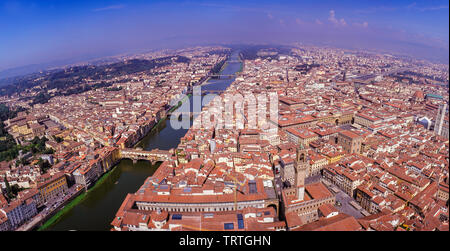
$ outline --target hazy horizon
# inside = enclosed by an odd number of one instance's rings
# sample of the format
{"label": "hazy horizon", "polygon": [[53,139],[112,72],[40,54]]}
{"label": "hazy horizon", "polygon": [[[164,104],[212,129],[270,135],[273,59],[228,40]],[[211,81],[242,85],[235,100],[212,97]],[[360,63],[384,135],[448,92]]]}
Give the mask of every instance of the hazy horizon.
{"label": "hazy horizon", "polygon": [[83,58],[93,58],[104,57],[141,50],[186,47],[197,45],[243,43],[260,43],[283,44],[296,42],[330,46],[348,49],[363,49],[387,52],[448,64],[449,41],[448,24],[448,1],[360,1],[356,2],[348,1],[282,1],[275,4],[268,1],[240,1],[239,5],[232,1],[145,1],[141,0],[125,1],[59,1],[53,0],[32,2],[28,1],[8,0],[0,4],[0,28],[3,32],[0,36],[0,71],[20,67]]}

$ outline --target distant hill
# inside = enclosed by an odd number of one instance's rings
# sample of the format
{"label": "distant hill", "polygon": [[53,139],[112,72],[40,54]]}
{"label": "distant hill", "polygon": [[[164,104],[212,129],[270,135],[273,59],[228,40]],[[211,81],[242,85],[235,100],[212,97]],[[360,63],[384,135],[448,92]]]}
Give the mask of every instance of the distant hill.
{"label": "distant hill", "polygon": [[[132,59],[110,64],[96,65],[90,65],[71,67],[61,70],[54,70],[31,74],[25,76],[13,78],[12,84],[8,84],[0,87],[0,92],[4,95],[11,95],[17,93],[22,93],[26,90],[39,85],[41,91],[38,96],[33,97],[33,104],[38,103],[45,103],[52,96],[46,92],[55,88],[59,90],[54,94],[59,96],[68,95],[84,92],[96,88],[107,87],[111,85],[102,80],[107,80],[115,77],[142,72],[172,64],[174,62],[182,62],[189,63],[191,59],[181,56],[169,56],[150,60]],[[96,84],[87,84],[84,79],[98,80]]]}
{"label": "distant hill", "polygon": [[241,50],[241,54],[240,54],[243,59],[249,60],[253,60],[257,58],[263,58],[261,59],[270,58],[278,58],[279,54],[290,55],[291,53],[292,46],[274,45],[246,45],[248,46],[243,46]]}
{"label": "distant hill", "polygon": [[14,77],[28,74],[45,70],[49,67],[49,65],[41,64],[32,64],[34,65],[30,65],[19,67],[13,68],[0,71],[0,86],[5,85],[12,82],[14,78]]}
{"label": "distant hill", "polygon": [[0,86],[1,86],[13,83],[16,77],[24,76],[29,74],[33,74],[45,71],[64,68],[70,66],[91,64],[95,65],[107,63],[113,63],[119,60],[109,55],[91,55],[87,56],[82,56],[74,58],[62,60],[57,60],[50,62],[37,64],[33,64],[1,70],[0,71]]}

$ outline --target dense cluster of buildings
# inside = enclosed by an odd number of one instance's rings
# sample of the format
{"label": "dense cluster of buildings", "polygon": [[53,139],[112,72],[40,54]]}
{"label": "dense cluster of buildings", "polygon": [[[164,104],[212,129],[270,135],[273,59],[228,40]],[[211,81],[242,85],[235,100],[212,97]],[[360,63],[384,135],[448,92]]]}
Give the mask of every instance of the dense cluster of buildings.
{"label": "dense cluster of buildings", "polygon": [[[448,138],[443,125],[448,122],[448,88],[436,83],[425,76],[437,76],[448,80],[446,68],[421,62],[406,62],[387,55],[362,55],[339,50],[310,48],[293,51],[293,55],[245,61],[244,70],[221,97],[227,103],[226,95],[236,96],[240,94],[276,92],[279,98],[279,117],[275,122],[267,116],[267,122],[276,124],[278,129],[276,135],[246,126],[242,129],[225,129],[219,125],[235,122],[240,115],[236,113],[233,121],[217,120],[213,127],[191,128],[181,141],[172,160],[164,162],[155,174],[147,179],[135,194],[129,194],[112,222],[113,230],[366,230],[448,230]],[[349,204],[360,212],[353,216],[340,211],[336,194],[341,191],[352,200]],[[246,221],[248,213],[266,210],[268,217],[257,226]],[[400,81],[394,69],[406,69],[421,73]],[[420,119],[427,115],[432,125],[425,126]],[[208,115],[207,110],[222,110],[211,104],[201,115]],[[249,117],[250,108],[244,107],[243,116]],[[315,177],[321,178],[313,183],[307,180]],[[299,67],[306,64],[315,67]]]}
{"label": "dense cluster of buildings", "polygon": [[0,193],[0,203],[1,201],[0,214],[1,218],[0,225],[0,230],[4,231],[15,230],[24,223],[30,220],[38,214],[38,208],[40,208],[48,202],[53,201],[61,196],[66,195],[68,187],[64,172],[58,172],[54,173],[47,173],[40,176],[35,188],[33,188],[19,192],[16,198],[8,203],[5,197]]}
{"label": "dense cluster of buildings", "polygon": [[[122,157],[120,149],[133,146],[155,126],[176,103],[175,102],[193,86],[208,78],[208,74],[215,65],[226,59],[227,49],[220,47],[199,47],[199,48],[157,52],[138,56],[147,59],[176,55],[185,56],[191,60],[187,63],[178,63],[174,61],[169,65],[130,75],[126,75],[115,78],[98,80],[97,82],[105,81],[111,83],[110,87],[92,90],[75,95],[54,97],[44,104],[36,104],[28,112],[20,112],[16,118],[5,121],[6,128],[19,144],[26,144],[36,137],[46,137],[45,146],[54,150],[54,154],[43,154],[21,153],[16,160],[27,159],[30,163],[21,163],[14,160],[0,163],[0,183],[3,192],[7,190],[6,184],[24,189],[13,199],[9,201],[1,194],[0,214],[2,221],[0,225],[2,230],[12,230],[29,221],[45,209],[55,210],[52,206],[55,201],[73,199],[70,195],[81,189],[88,189],[105,173],[109,171]],[[53,166],[45,175],[40,168],[38,159],[46,160]],[[23,105],[19,98],[11,97],[7,103],[14,105]],[[88,84],[96,84],[95,80],[81,79]]]}
{"label": "dense cluster of buildings", "polygon": [[[252,111],[249,99],[242,112],[233,112],[232,120],[215,120],[212,127],[192,127],[152,176],[148,177],[136,193],[128,194],[111,223],[114,231],[240,230],[244,231],[313,230],[448,230],[449,159],[448,108],[448,67],[412,60],[408,61],[387,55],[357,53],[338,49],[304,47],[291,49],[291,55],[278,55],[276,51],[265,51],[266,57],[243,61],[244,69],[220,97],[224,102],[232,102],[225,97],[241,95],[275,93],[278,97],[278,115],[275,119],[267,115],[264,122],[276,127],[252,128],[247,124],[241,129],[222,127],[218,124],[234,124],[243,116],[246,122]],[[29,187],[11,203],[0,197],[0,229],[13,229],[37,213],[36,208],[67,190],[73,184],[88,188],[120,159],[124,149],[134,146],[167,112],[173,102],[190,90],[190,86],[206,78],[213,66],[225,58],[219,54],[207,53],[218,48],[200,47],[176,52],[191,59],[190,63],[177,63],[147,72],[110,80],[114,81],[113,90],[103,88],[65,97],[54,97],[46,104],[34,106],[32,115],[23,114],[9,121],[8,128],[22,138],[44,135],[50,139],[46,144],[55,151],[51,178],[43,179],[33,166],[0,166],[0,176],[6,175],[11,184],[23,184]],[[193,121],[198,124],[210,110],[224,110],[211,101]],[[351,205],[358,213],[350,214],[342,208]],[[435,82],[437,78],[447,80],[447,86]],[[347,196],[350,202],[340,202],[342,196]],[[159,52],[154,55],[166,55],[170,52]]]}

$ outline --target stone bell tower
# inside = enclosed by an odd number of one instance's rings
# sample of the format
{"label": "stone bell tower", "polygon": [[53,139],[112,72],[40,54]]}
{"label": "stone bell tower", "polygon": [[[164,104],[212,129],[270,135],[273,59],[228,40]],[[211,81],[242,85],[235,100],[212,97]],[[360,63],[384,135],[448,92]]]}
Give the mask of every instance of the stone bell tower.
{"label": "stone bell tower", "polygon": [[295,187],[296,197],[299,201],[304,199],[305,185],[305,180],[309,164],[308,161],[308,154],[307,149],[305,149],[302,144],[297,150],[296,166]]}

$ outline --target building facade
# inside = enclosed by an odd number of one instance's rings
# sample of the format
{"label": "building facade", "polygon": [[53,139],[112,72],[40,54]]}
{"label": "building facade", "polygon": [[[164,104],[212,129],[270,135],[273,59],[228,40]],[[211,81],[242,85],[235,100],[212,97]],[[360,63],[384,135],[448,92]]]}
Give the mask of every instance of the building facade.
{"label": "building facade", "polygon": [[338,133],[338,144],[342,146],[345,151],[351,154],[355,153],[359,154],[361,153],[361,149],[362,143],[363,138],[355,133],[352,132],[348,130],[345,130]]}
{"label": "building facade", "polygon": [[68,189],[67,181],[64,172],[59,172],[52,175],[46,179],[38,183],[37,188],[39,192],[40,196],[40,200],[38,204],[41,205],[47,202],[57,198],[60,194],[65,193]]}

